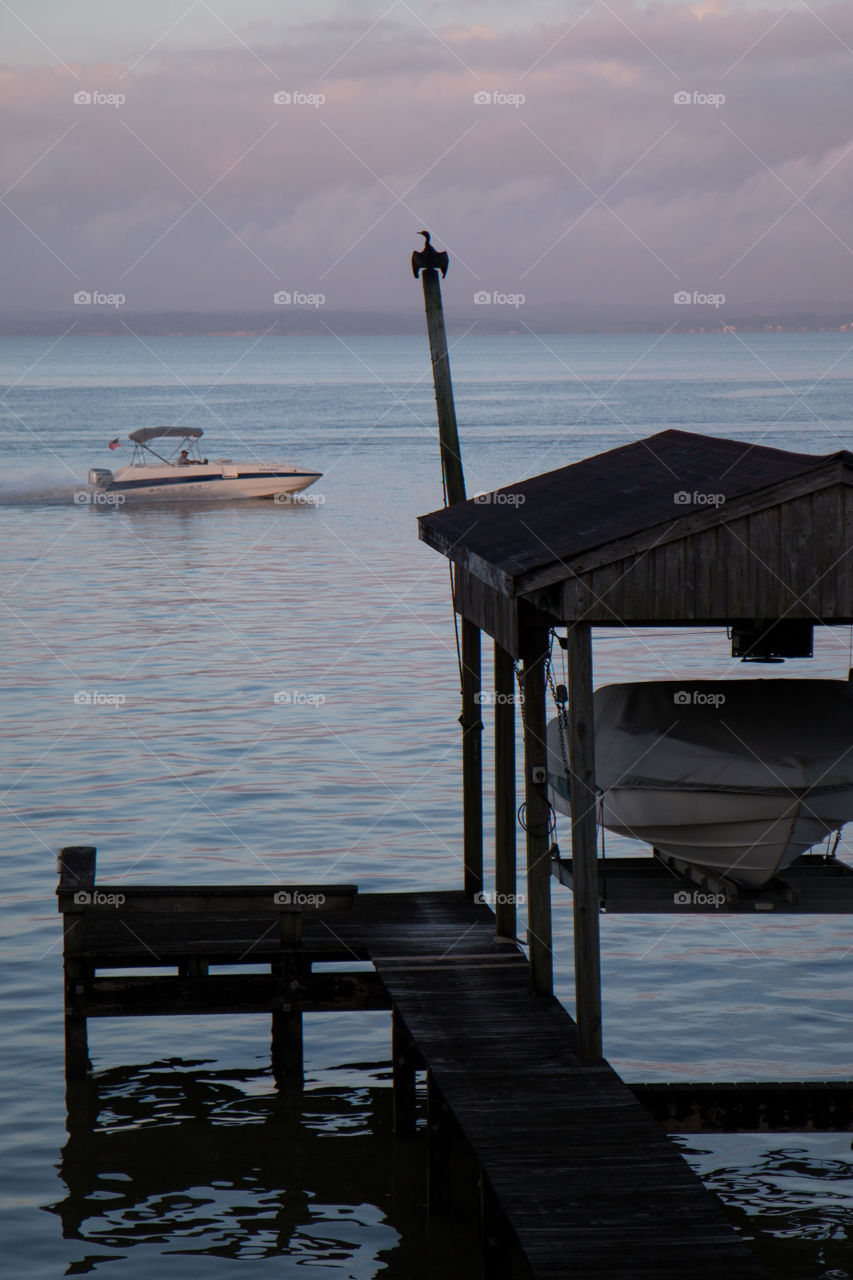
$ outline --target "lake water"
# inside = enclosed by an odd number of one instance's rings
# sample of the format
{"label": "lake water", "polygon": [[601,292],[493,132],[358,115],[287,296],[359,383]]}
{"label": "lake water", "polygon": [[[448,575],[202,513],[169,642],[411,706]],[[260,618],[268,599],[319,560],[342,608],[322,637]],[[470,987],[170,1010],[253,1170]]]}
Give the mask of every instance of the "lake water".
{"label": "lake water", "polygon": [[[307,1093],[299,1104],[277,1098],[269,1074],[266,1018],[100,1020],[90,1024],[90,1046],[103,1104],[93,1127],[65,1131],[60,925],[55,910],[55,850],[65,844],[96,844],[103,880],[244,882],[334,879],[374,890],[457,887],[461,882],[457,668],[446,562],[417,541],[416,517],[442,503],[432,390],[425,338],[65,339],[0,341],[0,537],[2,544],[3,936],[0,1237],[16,1278],[96,1273],[107,1278],[303,1276],[305,1267],[358,1278],[471,1275],[473,1245],[462,1226],[435,1228],[423,1244],[423,1151],[395,1146],[390,1136],[388,1016],[306,1018]],[[452,338],[451,358],[469,494],[486,490],[673,426],[820,454],[851,446],[853,335],[840,334]],[[602,919],[606,1054],[626,1079],[849,1078],[853,1019],[853,941],[848,920],[620,918]],[[849,1135],[740,1136],[684,1140],[694,1166],[726,1199],[773,1275],[826,1280],[853,1277],[853,1168]],[[78,501],[89,466],[117,464],[106,443],[138,426],[169,422],[203,427],[209,456],[289,457],[324,473],[311,504],[239,503],[109,509]],[[596,636],[596,680],[753,674],[731,661],[723,632]],[[847,629],[817,634],[815,659],[774,669],[772,675],[847,677],[852,639]],[[571,897],[554,887],[558,990],[571,1009]]]}

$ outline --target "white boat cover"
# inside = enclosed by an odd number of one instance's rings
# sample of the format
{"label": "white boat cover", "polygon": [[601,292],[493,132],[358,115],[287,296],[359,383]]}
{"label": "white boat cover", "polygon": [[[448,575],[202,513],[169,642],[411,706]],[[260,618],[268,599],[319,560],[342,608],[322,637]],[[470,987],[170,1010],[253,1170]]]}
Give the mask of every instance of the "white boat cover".
{"label": "white boat cover", "polygon": [[[853,684],[843,681],[792,678],[713,681],[659,681],[608,685],[595,691],[596,785],[605,791],[616,788],[674,789],[769,794],[833,789],[853,786]],[[548,724],[549,782],[565,796],[558,721]]]}

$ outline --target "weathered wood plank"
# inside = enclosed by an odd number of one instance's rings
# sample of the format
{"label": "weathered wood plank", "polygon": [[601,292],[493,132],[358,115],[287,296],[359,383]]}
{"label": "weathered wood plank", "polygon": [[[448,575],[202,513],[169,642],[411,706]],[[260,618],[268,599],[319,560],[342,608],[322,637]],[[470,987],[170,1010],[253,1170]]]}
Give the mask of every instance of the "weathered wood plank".
{"label": "weathered wood plank", "polygon": [[329,1012],[347,1010],[390,1009],[390,1002],[382,982],[374,973],[355,974],[321,973],[293,977],[251,973],[218,975],[214,973],[202,977],[142,976],[98,977],[74,983],[68,994],[68,1006],[76,1016],[90,1017],[141,1016],[174,1014],[239,1013],[286,1011]]}
{"label": "weathered wood plank", "polygon": [[92,884],[81,890],[72,890],[61,882],[57,894],[59,912],[82,911],[89,915],[113,913],[131,913],[196,914],[226,912],[230,915],[257,913],[275,915],[293,912],[332,912],[350,909],[357,895],[357,886],[320,884],[304,885],[142,885],[119,883]]}

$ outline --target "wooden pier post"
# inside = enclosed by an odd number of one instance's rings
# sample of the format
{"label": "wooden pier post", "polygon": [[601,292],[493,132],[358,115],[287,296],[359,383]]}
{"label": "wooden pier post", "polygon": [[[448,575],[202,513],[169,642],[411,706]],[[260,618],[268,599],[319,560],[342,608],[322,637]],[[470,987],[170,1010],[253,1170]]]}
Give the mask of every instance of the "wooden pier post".
{"label": "wooden pier post", "polygon": [[533,988],[535,994],[553,994],[553,968],[550,890],[550,845],[549,826],[550,808],[547,800],[546,703],[545,669],[549,651],[550,632],[547,628],[537,627],[528,632],[523,645],[523,662],[525,786],[525,813],[527,868],[528,935]]}
{"label": "wooden pier post", "polygon": [[[290,1091],[300,1091],[304,1086],[303,1014],[301,1009],[273,1010],[271,1021],[271,1056],[273,1075],[278,1088]],[[282,910],[279,917],[279,936],[284,953],[283,958],[274,965],[280,976],[290,979],[290,985],[295,994],[304,985],[302,980],[310,970],[310,964],[301,951],[302,914],[297,910]]]}
{"label": "wooden pier post", "polygon": [[398,1136],[408,1136],[414,1133],[416,1128],[416,1055],[414,1046],[408,1031],[398,1012],[392,1010],[393,1131]]}
{"label": "wooden pier post", "polygon": [[[463,617],[461,630],[462,694],[461,722],[463,731],[463,859],[465,892],[473,897],[483,889],[482,785],[482,726],[479,701],[481,681],[481,640],[479,628]],[[412,265],[421,276],[435,392],[442,471],[446,504],[451,505],[466,501],[465,481],[461,458],[438,270],[430,261],[447,270],[447,256],[431,248],[427,234],[424,251],[413,255]]]}
{"label": "wooden pier post", "polygon": [[64,1021],[65,1029],[65,1064],[66,1082],[85,1080],[90,1069],[86,1016],[74,1011],[76,984],[90,976],[89,967],[84,959],[86,944],[86,926],[85,907],[90,902],[94,887],[96,867],[96,848],[89,846],[68,846],[60,850],[57,859],[60,892],[72,892],[81,907],[79,911],[68,911],[63,914]]}
{"label": "wooden pier post", "polygon": [[464,501],[466,496],[457,425],[438,272],[435,267],[425,266],[421,270],[426,319],[433,373],[439,435],[441,462],[448,506]]}
{"label": "wooden pier post", "polygon": [[303,1016],[301,1011],[273,1011],[272,1016],[271,1039],[271,1054],[273,1074],[277,1087],[291,1091],[300,1091],[304,1086]]}
{"label": "wooden pier post", "polygon": [[515,676],[512,655],[496,641],[494,645],[495,733],[495,894],[496,935],[514,939],[517,931],[516,910],[516,828],[515,719],[514,712]]}
{"label": "wooden pier post", "polygon": [[568,662],[570,735],[569,752],[571,788],[570,802],[572,841],[573,899],[576,1010],[581,1056],[592,1062],[602,1057],[602,1029],[599,922],[600,903],[596,857],[596,810],[591,626],[587,623],[576,623],[568,627],[567,658]]}

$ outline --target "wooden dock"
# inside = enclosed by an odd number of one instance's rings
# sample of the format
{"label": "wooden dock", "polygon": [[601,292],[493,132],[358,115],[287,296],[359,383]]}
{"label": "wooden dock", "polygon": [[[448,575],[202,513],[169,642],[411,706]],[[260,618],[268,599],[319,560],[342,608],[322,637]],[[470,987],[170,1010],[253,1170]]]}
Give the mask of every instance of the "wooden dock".
{"label": "wooden dock", "polygon": [[[392,1008],[395,1120],[401,1138],[415,1127],[415,1070],[428,1072],[429,1198],[432,1213],[449,1211],[453,1184],[466,1159],[476,1170],[486,1276],[570,1277],[574,1280],[720,1280],[756,1280],[764,1274],[709,1193],[662,1130],[607,1063],[581,1060],[576,1026],[554,996],[532,996],[529,964],[517,944],[496,937],[493,913],[461,892],[356,894],[353,886],[320,887],[254,886],[95,886],[93,850],[89,888],[74,891],[66,878],[58,894],[66,928],[66,1011],[70,1075],[81,1075],[88,1018],[139,1014],[266,1011],[272,1016],[274,1061],[283,1080],[301,1079],[302,1013],[318,1009]],[[374,972],[311,972],[317,961],[372,961]],[[216,965],[269,965],[269,973],[216,974]],[[147,974],[110,976],[109,968],[146,967]]]}

